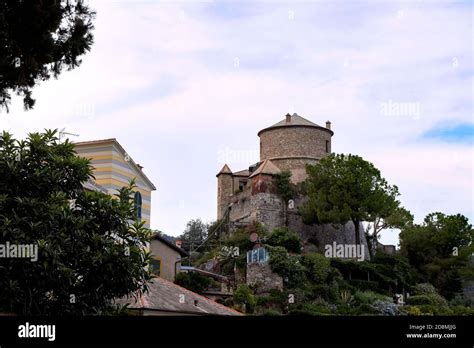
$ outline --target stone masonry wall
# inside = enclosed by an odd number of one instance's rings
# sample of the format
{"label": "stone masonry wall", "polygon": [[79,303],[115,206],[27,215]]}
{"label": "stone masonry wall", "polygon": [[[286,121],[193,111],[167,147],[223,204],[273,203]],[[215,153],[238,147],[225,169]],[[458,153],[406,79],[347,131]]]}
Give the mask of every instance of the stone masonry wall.
{"label": "stone masonry wall", "polygon": [[255,287],[255,293],[260,294],[265,293],[272,289],[276,289],[283,290],[283,282],[282,277],[277,274],[272,272],[269,264],[266,262],[264,263],[253,263],[247,265],[246,275],[246,279],[247,285]]}
{"label": "stone masonry wall", "polygon": [[329,141],[329,151],[330,153],[331,132],[323,128],[307,127],[282,127],[268,130],[260,134],[261,147],[260,148],[260,160],[289,157],[303,157],[316,159],[320,159],[327,154],[326,149],[326,141]]}

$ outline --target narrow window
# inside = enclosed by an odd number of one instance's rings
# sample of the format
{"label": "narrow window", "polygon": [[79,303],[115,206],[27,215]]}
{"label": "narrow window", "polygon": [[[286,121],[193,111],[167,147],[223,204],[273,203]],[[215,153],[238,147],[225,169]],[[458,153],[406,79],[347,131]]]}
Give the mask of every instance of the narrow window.
{"label": "narrow window", "polygon": [[329,153],[330,151],[330,145],[328,140],[326,140],[326,153]]}
{"label": "narrow window", "polygon": [[158,276],[160,276],[161,270],[161,259],[155,258],[151,260],[152,272],[154,274]]}
{"label": "narrow window", "polygon": [[142,197],[140,193],[141,192],[135,192],[134,199],[134,205],[136,216],[138,220],[141,220],[142,216]]}

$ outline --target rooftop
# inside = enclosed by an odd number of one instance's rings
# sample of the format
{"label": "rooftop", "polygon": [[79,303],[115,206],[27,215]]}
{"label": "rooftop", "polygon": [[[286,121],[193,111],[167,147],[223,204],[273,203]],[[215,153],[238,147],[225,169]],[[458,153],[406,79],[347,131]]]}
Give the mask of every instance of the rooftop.
{"label": "rooftop", "polygon": [[269,127],[263,129],[259,131],[258,136],[264,131],[276,128],[287,127],[313,127],[328,131],[332,134],[334,133],[329,129],[316,124],[309,120],[301,116],[296,113],[293,113],[293,115],[287,114],[284,119],[277,123]]}
{"label": "rooftop", "polygon": [[260,164],[260,166],[249,176],[251,177],[255,176],[259,174],[267,174],[274,175],[280,173],[281,171],[273,162],[267,159]]}
{"label": "rooftop", "polygon": [[212,315],[239,316],[243,314],[233,309],[220,304],[171,282],[160,277],[154,277],[152,281],[149,285],[149,289],[147,293],[139,296],[137,301],[133,298],[122,298],[116,302],[122,304],[128,303],[130,309],[143,310],[147,310],[161,312],[173,312],[177,314]]}
{"label": "rooftop", "polygon": [[144,168],[133,161],[134,160],[129,156],[125,150],[118,141],[114,138],[110,138],[106,139],[102,139],[89,141],[76,142],[73,144],[77,147],[83,147],[91,145],[96,145],[110,143],[114,144],[118,150],[122,153],[123,156],[127,156],[131,159],[128,161],[136,170],[136,171],[151,188],[152,190],[156,190],[155,186],[145,174],[142,169]]}
{"label": "rooftop", "polygon": [[155,233],[152,237],[153,240],[158,240],[169,247],[176,251],[182,256],[189,256],[189,254],[183,249],[179,247],[166,238],[157,233]]}

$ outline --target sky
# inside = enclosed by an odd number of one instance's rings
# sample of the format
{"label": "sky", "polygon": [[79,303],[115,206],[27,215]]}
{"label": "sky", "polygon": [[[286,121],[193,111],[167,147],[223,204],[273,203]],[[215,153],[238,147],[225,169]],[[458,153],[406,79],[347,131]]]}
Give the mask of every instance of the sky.
{"label": "sky", "polygon": [[[79,134],[73,141],[116,138],[135,161],[140,164],[157,189],[152,195],[151,227],[175,236],[181,234],[188,220],[195,218],[210,222],[216,218],[216,174],[226,162],[233,171],[243,170],[259,159],[258,131],[281,120],[287,112],[296,113],[320,125],[331,120],[333,133],[332,152],[357,154],[374,163],[388,182],[399,186],[401,203],[414,214],[416,222],[421,222],[428,213],[438,211],[448,214],[462,213],[473,222],[473,161],[473,70],[473,4],[469,1],[256,1],[134,1],[98,0],[88,2],[97,12],[92,50],[84,56],[81,67],[35,86],[33,97],[37,100],[34,110],[24,112],[21,98],[13,98],[10,113],[0,112],[0,127],[21,138],[32,132],[65,127],[68,132]],[[397,231],[382,233],[382,243],[398,244]]]}

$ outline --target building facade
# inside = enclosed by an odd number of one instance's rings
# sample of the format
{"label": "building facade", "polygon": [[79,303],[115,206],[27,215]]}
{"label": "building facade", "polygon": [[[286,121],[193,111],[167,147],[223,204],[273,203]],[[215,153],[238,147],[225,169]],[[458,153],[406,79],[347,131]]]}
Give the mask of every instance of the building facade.
{"label": "building facade", "polygon": [[75,143],[75,150],[79,156],[90,159],[93,167],[93,171],[94,179],[85,184],[86,188],[97,190],[112,195],[117,193],[119,189],[129,184],[130,180],[135,179],[135,203],[138,209],[137,212],[139,218],[145,222],[145,227],[150,228],[151,200],[151,192],[157,189],[144,173],[143,168],[133,160],[115,138],[108,139],[82,142]]}
{"label": "building facade", "polygon": [[181,261],[182,258],[188,256],[188,253],[175,244],[158,234],[155,234],[152,239],[150,246],[152,257],[153,272],[155,275],[170,281],[174,281],[177,273],[180,271]]}

